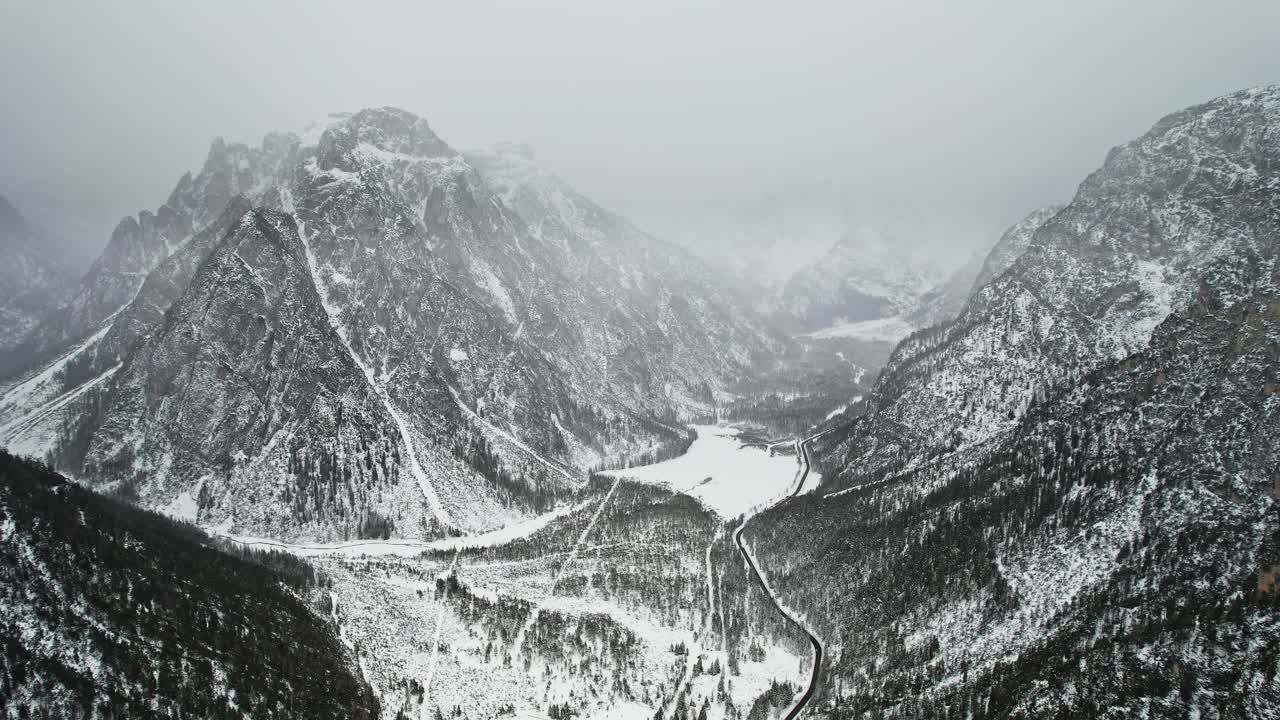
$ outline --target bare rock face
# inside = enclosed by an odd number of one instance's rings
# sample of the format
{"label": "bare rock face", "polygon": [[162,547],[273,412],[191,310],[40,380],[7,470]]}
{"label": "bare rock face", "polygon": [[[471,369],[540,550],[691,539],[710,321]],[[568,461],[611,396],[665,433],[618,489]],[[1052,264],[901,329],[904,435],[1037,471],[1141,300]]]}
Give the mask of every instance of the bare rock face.
{"label": "bare rock face", "polygon": [[234,196],[259,194],[272,184],[296,149],[297,137],[271,135],[259,149],[215,140],[201,172],[193,177],[189,172],[181,178],[165,204],[154,212],[146,211],[120,221],[100,256],[72,291],[67,301],[55,311],[47,314],[0,357],[0,376],[12,378],[30,372],[71,349],[102,328],[136,297],[149,273],[218,219]]}
{"label": "bare rock face", "polygon": [[82,473],[148,505],[163,506],[184,502],[210,521],[236,520],[251,508],[261,513],[251,522],[278,535],[332,524],[352,533],[379,517],[420,532],[422,502],[392,503],[393,498],[418,500],[418,488],[399,488],[398,460],[392,423],[333,330],[313,286],[304,249],[291,216],[260,209],[244,213],[201,265],[201,270],[152,333],[135,346],[113,383],[107,416],[93,436],[82,465]]}
{"label": "bare rock face", "polygon": [[957,319],[904,340],[869,397],[865,417],[830,429],[815,443],[824,481],[820,493],[780,506],[760,520],[758,542],[790,600],[829,640],[831,685],[844,688],[839,703],[859,710],[896,707],[910,693],[909,715],[940,715],[966,705],[994,718],[1154,714],[1170,718],[1210,706],[1239,717],[1269,717],[1277,700],[1273,659],[1280,648],[1271,571],[1280,559],[1280,523],[1275,512],[1274,475],[1280,464],[1280,413],[1265,388],[1280,371],[1280,323],[1270,312],[1280,294],[1280,220],[1274,199],[1280,183],[1280,86],[1230,95],[1167,117],[1144,136],[1111,152],[1104,166],[1083,183],[1075,200],[1038,227],[1021,257],[978,289]]}
{"label": "bare rock face", "polygon": [[85,481],[135,497],[149,507],[184,508],[202,521],[274,536],[350,537],[375,528],[413,536],[500,526],[547,506],[584,484],[587,470],[685,439],[681,421],[710,414],[728,386],[769,365],[785,345],[700,263],[608,213],[511,148],[465,155],[455,152],[419,117],[390,107],[337,116],[303,136],[271,135],[258,150],[216,141],[200,175],[184,177],[160,213],[129,222],[81,288],[77,307],[39,332],[45,361],[13,381],[0,402],[0,441],[45,457]]}
{"label": "bare rock face", "polygon": [[[900,344],[867,401],[868,413],[860,429],[832,436],[824,451],[825,462],[836,468],[860,468],[875,474],[898,463],[898,458],[982,443],[1012,426],[1038,395],[1100,365],[1142,349],[1157,324],[1194,293],[1206,268],[1224,259],[1243,258],[1275,241],[1275,218],[1268,201],[1280,161],[1267,133],[1280,122],[1280,90],[1269,88],[1228,96],[1165,118],[1143,137],[1111,151],[1105,164],[1082,184],[1074,201],[1054,214],[1033,233],[1027,249],[1004,271],[976,289],[965,310],[952,322],[913,335]],[[1003,263],[993,256],[992,272]],[[828,475],[830,483],[846,482]]]}

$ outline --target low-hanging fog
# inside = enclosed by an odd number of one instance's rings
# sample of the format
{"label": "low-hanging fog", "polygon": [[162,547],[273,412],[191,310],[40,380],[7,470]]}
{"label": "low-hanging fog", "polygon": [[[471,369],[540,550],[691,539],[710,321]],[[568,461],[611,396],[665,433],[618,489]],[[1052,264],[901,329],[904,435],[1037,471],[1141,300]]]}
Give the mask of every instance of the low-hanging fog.
{"label": "low-hanging fog", "polygon": [[662,236],[727,253],[752,232],[793,232],[797,245],[823,243],[844,223],[898,228],[903,239],[960,257],[1036,206],[1065,200],[1110,147],[1141,133],[1165,112],[1240,88],[1280,79],[1280,4],[1261,0],[1102,2],[707,2],[417,2],[400,3],[17,3],[7,8],[0,30],[4,132],[0,134],[0,192],[90,250],[100,246],[116,217],[160,204],[182,171],[199,165],[213,136],[256,142],[268,130],[297,129],[330,112],[393,104],[426,116],[447,142],[463,149],[511,139],[531,145],[539,159],[586,194]]}

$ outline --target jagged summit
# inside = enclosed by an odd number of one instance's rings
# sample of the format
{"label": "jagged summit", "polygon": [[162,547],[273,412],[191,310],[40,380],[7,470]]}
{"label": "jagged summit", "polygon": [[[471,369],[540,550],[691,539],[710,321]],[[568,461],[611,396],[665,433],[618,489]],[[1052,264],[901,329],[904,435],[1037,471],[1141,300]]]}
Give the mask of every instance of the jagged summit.
{"label": "jagged summit", "polygon": [[[1276,375],[1280,370],[1280,143],[1280,89],[1272,86],[1236,93],[1169,115],[1142,136],[1111,151],[1068,205],[1034,215],[1008,233],[988,262],[990,271],[957,318],[904,339],[867,397],[861,418],[833,423],[815,443],[824,487],[767,515],[760,525],[794,607],[810,614],[841,655],[830,672],[842,680],[850,708],[878,707],[900,702],[887,688],[919,687],[920,715],[943,716],[965,702],[990,716],[1180,716],[1214,704],[1242,717],[1269,717],[1277,701],[1274,660],[1280,641],[1275,615],[1280,455]],[[1004,251],[1026,247],[1007,267]]]}
{"label": "jagged summit", "polygon": [[320,168],[326,170],[334,166],[329,164],[344,153],[353,152],[362,146],[393,155],[421,158],[447,157],[457,154],[433,132],[425,119],[397,108],[384,107],[362,110],[329,125],[322,134],[317,145]]}
{"label": "jagged summit", "polygon": [[1222,259],[1251,257],[1276,242],[1276,222],[1271,200],[1280,184],[1280,151],[1271,139],[1280,122],[1280,89],[1273,86],[1228,95],[1164,118],[1142,137],[1110,151],[1103,166],[1083,181],[1075,198],[1017,242],[1027,248],[1007,269],[978,289],[956,321],[919,334],[901,343],[869,398],[865,427],[882,430],[851,433],[836,462],[875,473],[889,457],[905,451],[981,443],[1010,426],[1039,392],[1106,362],[1120,359],[1143,348],[1156,325],[1195,293],[1206,267]]}
{"label": "jagged summit", "polygon": [[[710,414],[726,387],[769,363],[783,343],[701,264],[598,206],[521,154],[463,156],[452,149],[417,115],[389,107],[331,116],[302,134],[271,134],[257,147],[215,139],[201,172],[182,177],[164,207],[126,222],[80,290],[74,309],[50,321],[27,349],[38,361],[0,397],[0,439],[96,484],[203,521],[274,536],[346,537],[372,526],[411,536],[505,525],[582,486],[588,469],[686,440],[681,420]],[[318,493],[339,478],[344,490]],[[192,453],[202,441],[217,449]]]}

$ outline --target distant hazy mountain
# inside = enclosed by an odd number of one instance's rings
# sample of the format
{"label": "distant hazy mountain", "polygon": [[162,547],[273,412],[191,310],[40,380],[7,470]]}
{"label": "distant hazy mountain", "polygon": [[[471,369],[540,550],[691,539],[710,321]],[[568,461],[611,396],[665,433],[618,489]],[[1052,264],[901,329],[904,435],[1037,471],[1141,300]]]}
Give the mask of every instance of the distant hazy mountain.
{"label": "distant hazy mountain", "polygon": [[402,536],[494,527],[521,517],[585,483],[585,470],[685,438],[677,421],[710,413],[727,385],[772,364],[786,342],[768,331],[714,273],[683,251],[653,239],[576,193],[514,148],[462,156],[442,141],[420,117],[387,108],[334,117],[305,135],[271,134],[259,149],[216,141],[200,174],[184,176],[163,208],[123,222],[68,306],[38,329],[21,352],[35,362],[0,398],[0,442],[49,459],[86,482],[164,508],[251,533],[346,537],[389,527]]}
{"label": "distant hazy mountain", "polygon": [[891,232],[851,226],[828,252],[793,275],[773,302],[773,312],[800,331],[815,331],[842,323],[855,323],[898,317],[912,310],[922,297],[948,277],[946,263],[929,256],[926,249]]}
{"label": "distant hazy mountain", "polygon": [[769,298],[778,292],[791,276],[826,253],[841,236],[844,226],[844,214],[837,199],[816,191],[761,198],[746,208],[710,208],[700,217],[679,219],[659,225],[663,236],[688,248],[719,272],[726,273],[739,285],[755,294],[758,307],[767,308]]}
{"label": "distant hazy mountain", "polygon": [[0,355],[19,345],[23,337],[64,299],[72,283],[73,271],[55,243],[46,232],[32,224],[4,197],[0,197]]}
{"label": "distant hazy mountain", "polygon": [[1051,206],[1033,212],[1004,232],[995,245],[973,253],[965,264],[955,271],[941,284],[923,294],[912,309],[904,315],[904,320],[912,327],[922,329],[956,317],[963,309],[971,295],[1009,267],[1025,252],[1035,231],[1062,208],[1059,206]]}
{"label": "distant hazy mountain", "polygon": [[107,208],[110,202],[107,198],[97,197],[80,189],[69,189],[61,185],[42,185],[14,184],[15,178],[10,178],[7,196],[29,222],[43,229],[50,238],[60,258],[75,279],[79,279],[99,256],[107,239],[119,219],[120,213]]}

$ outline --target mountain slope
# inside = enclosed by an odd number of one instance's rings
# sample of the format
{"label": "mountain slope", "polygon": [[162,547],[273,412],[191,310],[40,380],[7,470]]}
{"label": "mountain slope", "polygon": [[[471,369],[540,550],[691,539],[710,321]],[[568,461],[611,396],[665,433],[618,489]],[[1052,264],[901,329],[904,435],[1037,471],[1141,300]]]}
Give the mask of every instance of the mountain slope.
{"label": "mountain slope", "polygon": [[1101,712],[1177,717],[1213,709],[1234,717],[1274,717],[1280,668],[1280,594],[1272,578],[1280,569],[1279,475],[1280,461],[1280,278],[1273,250],[1268,257],[1252,256],[1257,271],[1240,275],[1237,266],[1210,270],[1202,294],[1159,327],[1148,349],[1083,377],[1078,385],[1039,404],[998,441],[906,472],[885,484],[798,500],[766,518],[756,546],[772,549],[767,560],[793,600],[822,630],[832,661],[824,688],[842,687],[841,718],[879,709],[894,717],[942,717],[946,707],[970,708],[976,717],[1092,717]]}
{"label": "mountain slope", "polygon": [[[641,354],[663,377],[654,377],[644,395],[665,394],[656,384],[684,385],[683,397],[671,396],[678,405],[700,406],[707,401],[706,389],[683,379],[743,376],[745,370],[768,366],[787,341],[769,332],[746,308],[748,302],[687,251],[647,235],[622,218],[602,208],[535,163],[526,148],[500,146],[493,151],[468,153],[466,157],[494,192],[527,223],[523,233],[540,239],[551,253],[550,263],[561,269],[583,295],[570,323],[581,333],[583,349],[614,343],[621,337],[631,338],[635,347],[623,347],[619,355]],[[590,383],[588,372],[579,372],[575,379]],[[611,308],[602,320],[598,308]]]}
{"label": "mountain slope", "polygon": [[829,429],[817,442],[824,487],[763,516],[756,537],[795,602],[830,644],[825,695],[836,718],[878,713],[893,717],[1071,717],[1100,715],[1275,717],[1279,638],[1275,576],[1280,554],[1280,524],[1276,514],[1280,460],[1280,261],[1280,155],[1268,138],[1280,124],[1280,87],[1237,93],[1170,116],[1138,140],[1113,151],[1072,202],[1036,231],[1026,252],[975,294],[958,319],[904,340],[873,390],[864,417]]}
{"label": "mountain slope", "polygon": [[5,658],[0,673],[0,704],[16,717],[238,717],[249,711],[258,716],[337,718],[377,718],[378,701],[359,676],[354,658],[342,647],[331,627],[297,595],[315,580],[311,568],[300,565],[289,586],[264,566],[219,552],[200,531],[101,497],[68,482],[42,467],[0,452],[0,625]]}
{"label": "mountain slope", "polygon": [[1223,257],[1243,257],[1274,240],[1274,189],[1278,182],[1276,152],[1266,135],[1280,122],[1280,89],[1273,87],[1231,95],[1166,118],[1142,138],[1112,151],[1103,167],[1083,182],[1075,199],[1035,231],[1030,246],[1008,270],[979,288],[956,321],[912,335],[899,345],[866,403],[867,414],[857,427],[830,435],[818,450],[824,466],[840,469],[823,475],[834,487],[855,484],[862,477],[878,477],[916,457],[983,442],[1013,425],[1035,396],[1079,373],[1139,350],[1179,300],[1193,293],[1206,266]]}
{"label": "mountain slope", "polygon": [[[708,414],[727,394],[725,388],[769,365],[786,342],[757,320],[697,262],[606,212],[524,158],[500,153],[460,156],[411,113],[385,108],[338,116],[304,138],[271,141],[234,166],[252,170],[234,183],[217,159],[229,151],[217,143],[203,174],[181,182],[166,208],[206,224],[154,267],[108,324],[10,387],[0,401],[0,440],[105,488],[133,492],[151,508],[178,503],[199,519],[253,534],[348,537],[370,526],[415,536],[451,530],[486,529],[512,522],[582,487],[589,467],[612,465],[688,441],[680,420]],[[294,375],[325,378],[312,394],[289,384]],[[279,316],[283,303],[298,303],[296,316]],[[317,471],[324,476],[325,493],[308,484]],[[250,159],[287,157],[283,165]],[[303,352],[301,367],[284,362]],[[206,198],[190,208],[185,197]]]}
{"label": "mountain slope", "polygon": [[1007,229],[993,246],[976,253],[960,268],[951,274],[945,282],[921,296],[914,308],[903,316],[907,323],[917,328],[926,328],[954,318],[960,314],[971,295],[1007,269],[1025,252],[1035,231],[1060,210],[1061,206],[1050,206],[1033,212],[1021,221]]}
{"label": "mountain slope", "polygon": [[269,135],[259,149],[215,140],[199,175],[184,174],[166,202],[156,212],[145,211],[119,222],[103,251],[73,291],[67,303],[36,326],[23,342],[0,357],[0,378],[10,377],[46,362],[104,326],[136,296],[149,272],[217,218],[236,194],[254,195],[265,191],[296,150],[297,139],[289,136]]}
{"label": "mountain slope", "polygon": [[43,315],[54,310],[63,299],[71,284],[70,270],[59,260],[56,248],[44,232],[30,223],[4,197],[0,197],[0,268],[0,353],[6,352],[18,345],[24,335],[37,325]]}

